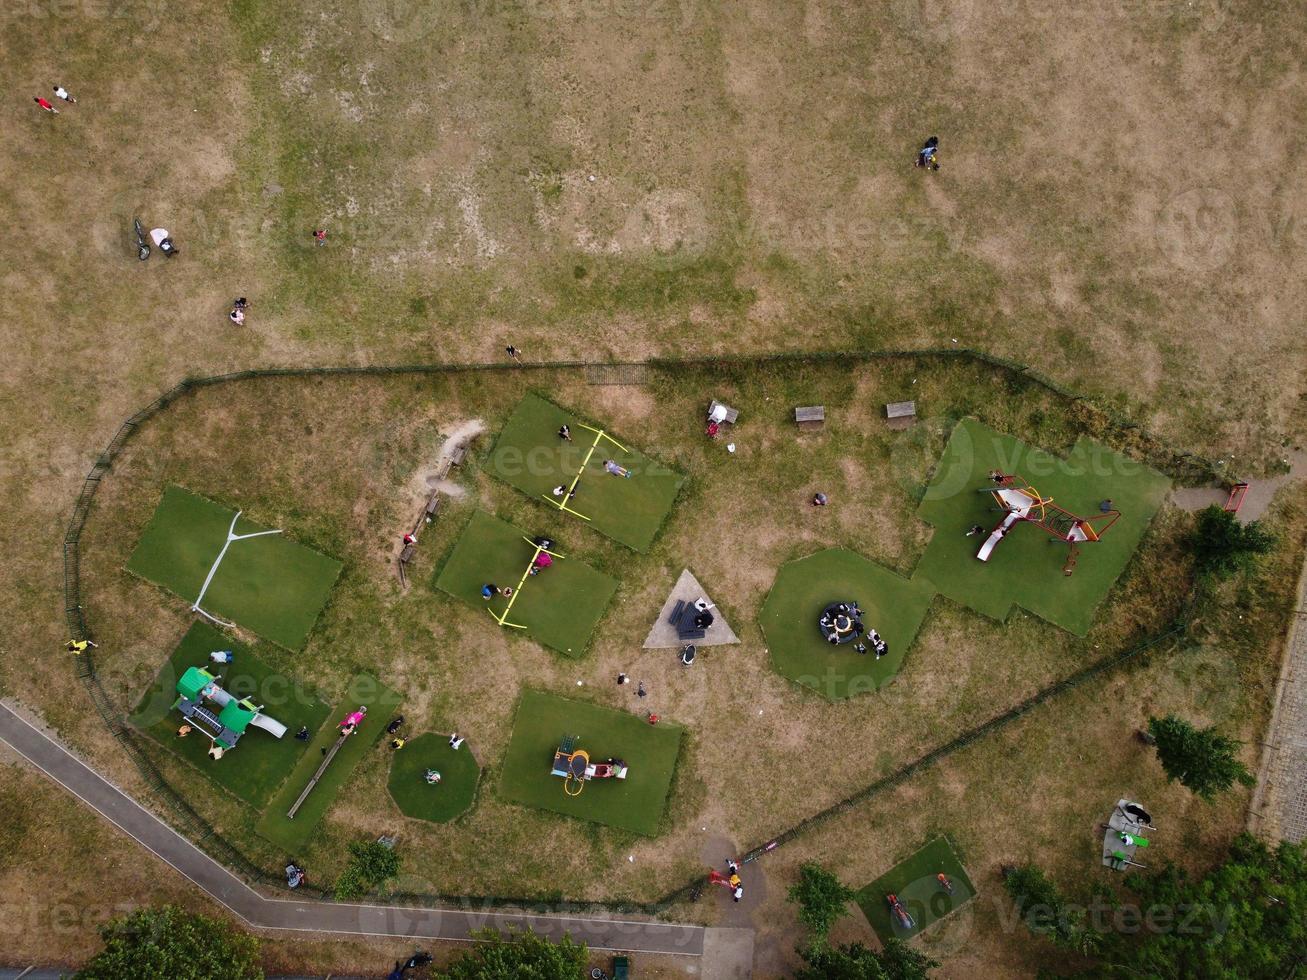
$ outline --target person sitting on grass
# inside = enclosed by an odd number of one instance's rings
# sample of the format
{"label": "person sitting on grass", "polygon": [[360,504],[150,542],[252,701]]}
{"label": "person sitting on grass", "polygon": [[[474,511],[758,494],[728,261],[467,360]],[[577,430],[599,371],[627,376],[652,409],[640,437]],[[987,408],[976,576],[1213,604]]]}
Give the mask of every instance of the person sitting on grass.
{"label": "person sitting on grass", "polygon": [[497,595],[501,595],[505,594],[503,590],[493,583],[485,583],[481,589],[481,594],[482,598],[488,601]]}
{"label": "person sitting on grass", "polygon": [[621,466],[612,460],[605,460],[603,464],[605,471],[611,475],[628,478],[632,475],[630,470]]}
{"label": "person sitting on grass", "polygon": [[822,507],[827,506],[829,501],[828,497],[825,493],[820,492],[815,493],[811,501],[812,506],[817,507]]}
{"label": "person sitting on grass", "polygon": [[391,749],[397,751],[403,748],[406,743],[406,739],[402,736],[396,736],[389,742]]}
{"label": "person sitting on grass", "polygon": [[914,166],[938,171],[940,167],[938,160],[939,139],[935,136],[930,136],[918,152]]}
{"label": "person sitting on grass", "polygon": [[565,502],[575,496],[579,486],[579,481],[574,487],[570,489],[565,485],[560,485],[554,488],[551,492],[556,497],[565,497]]}
{"label": "person sitting on grass", "polygon": [[570,428],[567,424],[562,424],[558,430],[558,434],[561,439],[565,441],[572,442],[572,438]]}
{"label": "person sitting on grass", "polygon": [[450,737],[449,742],[450,748],[456,751],[459,750],[466,740],[455,731]]}
{"label": "person sitting on grass", "polygon": [[430,785],[440,784],[442,778],[441,773],[433,769],[426,769],[424,777],[426,783]]}
{"label": "person sitting on grass", "polygon": [[387,725],[386,732],[389,735],[395,735],[403,724],[404,720],[404,716],[400,714]]}
{"label": "person sitting on grass", "polygon": [[310,732],[307,726],[302,726],[296,733],[294,737],[297,740],[307,742],[310,738]]}

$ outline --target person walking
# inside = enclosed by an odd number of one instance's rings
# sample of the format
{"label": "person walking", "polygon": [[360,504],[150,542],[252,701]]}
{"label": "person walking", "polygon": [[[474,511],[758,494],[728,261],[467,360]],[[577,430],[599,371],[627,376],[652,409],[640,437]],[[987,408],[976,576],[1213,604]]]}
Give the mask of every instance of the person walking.
{"label": "person walking", "polygon": [[53,90],[56,97],[67,103],[76,104],[77,100],[65,89],[59,85],[54,85]]}
{"label": "person walking", "polygon": [[521,351],[512,344],[506,346],[505,350],[508,357],[513,360],[520,363],[522,360],[521,355]]}
{"label": "person walking", "polygon": [[41,109],[53,114],[58,114],[59,110],[54,107],[48,100],[40,97],[35,97],[34,100]]}
{"label": "person walking", "polygon": [[637,687],[637,697],[643,698],[647,696],[647,692],[645,687],[642,681],[639,681]]}

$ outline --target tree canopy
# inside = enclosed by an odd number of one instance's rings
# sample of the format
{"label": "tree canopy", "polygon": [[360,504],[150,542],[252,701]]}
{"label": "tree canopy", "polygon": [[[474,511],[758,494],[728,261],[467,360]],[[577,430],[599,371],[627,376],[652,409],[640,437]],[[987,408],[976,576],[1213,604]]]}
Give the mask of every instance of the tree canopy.
{"label": "tree canopy", "polygon": [[1178,781],[1207,801],[1218,793],[1229,789],[1236,781],[1244,785],[1253,785],[1256,780],[1236,757],[1240,742],[1216,732],[1215,728],[1198,729],[1188,722],[1170,714],[1162,718],[1150,718],[1148,731],[1155,741],[1158,758],[1169,780]]}
{"label": "tree canopy", "polygon": [[559,942],[554,943],[529,931],[503,934],[492,928],[476,933],[477,944],[438,975],[449,980],[499,980],[510,977],[520,980],[579,980],[588,959],[586,945],[576,943],[566,934]]}
{"label": "tree canopy", "polygon": [[140,980],[147,977],[166,977],[170,980],[261,980],[263,973],[259,963],[257,939],[232,927],[224,921],[171,906],[143,908],[110,923],[100,931],[105,946],[75,975],[82,980]]}
{"label": "tree canopy", "polygon": [[804,863],[799,870],[799,879],[788,891],[788,900],[799,906],[798,919],[812,930],[814,942],[822,943],[835,922],[847,913],[847,904],[854,898],[855,892],[845,885],[833,873],[814,863]]}
{"label": "tree canopy", "polygon": [[1250,567],[1258,556],[1269,552],[1274,547],[1275,537],[1258,520],[1241,525],[1234,514],[1214,505],[1199,512],[1195,528],[1190,539],[1199,572],[1219,577],[1225,577]]}
{"label": "tree canopy", "polygon": [[833,947],[817,945],[799,949],[805,965],[798,970],[793,980],[926,980],[930,969],[937,967],[938,963],[897,939],[890,939],[880,954],[858,943]]}

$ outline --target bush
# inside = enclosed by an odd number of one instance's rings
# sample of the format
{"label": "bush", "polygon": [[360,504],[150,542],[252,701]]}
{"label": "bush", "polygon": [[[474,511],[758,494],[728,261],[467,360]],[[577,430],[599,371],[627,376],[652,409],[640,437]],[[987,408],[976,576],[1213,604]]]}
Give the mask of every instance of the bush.
{"label": "bush", "polygon": [[259,943],[254,937],[234,929],[224,921],[170,906],[155,909],[139,909],[123,919],[113,921],[100,931],[105,946],[75,976],[84,980],[137,980],[154,977],[166,977],[170,980],[261,980],[263,974],[258,959]]}
{"label": "bush", "polygon": [[348,846],[352,857],[350,863],[337,880],[334,891],[335,899],[342,901],[357,899],[382,883],[399,875],[400,860],[393,848],[379,842],[353,842]]}
{"label": "bush", "polygon": [[853,890],[844,885],[834,874],[814,863],[805,863],[800,867],[799,880],[788,892],[788,900],[799,906],[798,919],[813,931],[813,941],[816,946],[822,944],[834,923],[847,913],[847,904],[855,897]]}

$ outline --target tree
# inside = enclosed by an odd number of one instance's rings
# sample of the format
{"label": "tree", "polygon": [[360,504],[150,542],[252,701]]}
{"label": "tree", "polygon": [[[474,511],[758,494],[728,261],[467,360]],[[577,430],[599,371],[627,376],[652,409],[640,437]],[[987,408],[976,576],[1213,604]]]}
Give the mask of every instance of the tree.
{"label": "tree", "polygon": [[1258,556],[1269,552],[1274,547],[1275,537],[1258,520],[1242,525],[1233,514],[1213,504],[1199,512],[1195,528],[1190,538],[1190,543],[1195,555],[1198,571],[1218,577],[1225,577],[1250,567]]}
{"label": "tree", "polygon": [[1274,851],[1246,833],[1235,839],[1225,862],[1198,880],[1190,880],[1185,873],[1170,867],[1159,873],[1132,877],[1130,883],[1145,910],[1159,910],[1168,917],[1159,926],[1141,931],[1138,939],[1124,939],[1108,963],[1111,973],[1132,977],[1238,977],[1247,980],[1272,980],[1299,975],[1307,959],[1307,845],[1284,842]]}
{"label": "tree", "polygon": [[1254,777],[1235,756],[1240,743],[1219,733],[1212,727],[1201,729],[1169,713],[1165,718],[1150,718],[1148,731],[1155,741],[1157,754],[1169,781],[1178,781],[1206,800],[1210,800],[1218,793],[1229,789],[1235,781],[1247,786],[1255,784]]}
{"label": "tree", "polygon": [[349,850],[352,856],[350,863],[337,880],[334,891],[335,898],[342,901],[355,899],[363,895],[369,890],[398,875],[400,864],[399,858],[393,848],[378,841],[349,843]]}
{"label": "tree", "polygon": [[847,905],[855,896],[854,891],[845,885],[832,873],[814,863],[804,863],[799,870],[799,881],[788,891],[788,900],[799,906],[798,918],[813,931],[813,945],[822,945],[835,922],[847,913]]}
{"label": "tree", "polygon": [[795,975],[794,980],[926,980],[930,970],[940,964],[897,939],[890,939],[885,945],[883,952],[878,953],[857,943],[835,947],[814,945],[798,950],[805,963]]}
{"label": "tree", "polygon": [[509,931],[506,936],[492,927],[473,934],[478,941],[470,951],[449,965],[444,972],[435,975],[450,980],[499,980],[510,977],[528,980],[579,980],[587,963],[588,953],[585,945],[576,943],[566,934],[556,944],[529,931],[521,933]]}
{"label": "tree", "polygon": [[1036,935],[1047,936],[1057,947],[1085,954],[1093,953],[1101,944],[1101,935],[1087,924],[1084,906],[1070,905],[1055,884],[1035,865],[1027,864],[1004,871],[1004,886],[1029,930]]}
{"label": "tree", "polygon": [[188,912],[172,905],[155,909],[143,908],[110,923],[100,931],[105,946],[75,976],[84,980],[138,980],[145,977],[167,977],[171,980],[260,980],[264,976],[258,960],[259,942],[252,936],[234,929],[222,920]]}

